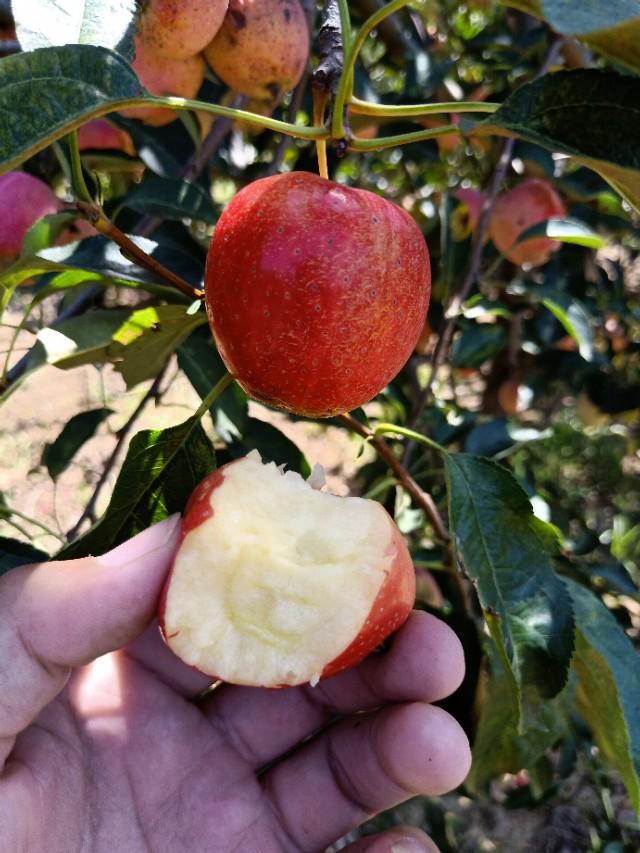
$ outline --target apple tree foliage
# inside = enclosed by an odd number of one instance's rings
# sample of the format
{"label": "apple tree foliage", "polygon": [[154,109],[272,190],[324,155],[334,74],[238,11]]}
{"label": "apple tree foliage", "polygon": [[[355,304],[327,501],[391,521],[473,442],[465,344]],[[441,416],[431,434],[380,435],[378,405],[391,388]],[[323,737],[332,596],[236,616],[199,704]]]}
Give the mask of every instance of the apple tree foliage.
{"label": "apple tree foliage", "polygon": [[[491,102],[486,115],[462,112],[448,137],[425,132],[426,115],[349,110],[349,125],[361,144],[329,137],[329,175],[339,181],[381,193],[413,214],[430,246],[434,285],[427,329],[411,361],[370,406],[330,425],[386,444],[392,453],[362,457],[353,487],[385,504],[406,535],[418,571],[418,606],[435,612],[459,630],[467,652],[469,675],[449,704],[473,737],[474,763],[466,791],[477,792],[498,774],[528,770],[533,800],[548,791],[568,769],[555,759],[560,751],[594,743],[621,775],[634,808],[640,809],[640,671],[637,654],[640,565],[640,124],[640,7],[629,0],[575,4],[559,0],[468,1],[424,0],[386,17],[364,41],[354,69],[355,91],[370,104],[401,106],[438,102]],[[308,475],[312,461],[276,427],[256,418],[242,389],[227,382],[199,301],[172,286],[167,269],[196,291],[201,287],[206,246],[225,199],[255,178],[286,169],[317,170],[312,134],[290,132],[291,123],[312,127],[309,79],[276,110],[271,126],[246,133],[223,108],[205,139],[190,109],[163,129],[119,117],[118,109],[150,99],[130,65],[136,9],[132,0],[62,2],[14,0],[13,13],[22,50],[11,49],[0,61],[0,171],[22,168],[54,184],[65,180],[72,197],[101,211],[132,241],[128,250],[106,230],[64,248],[53,245],[69,214],[45,217],[28,232],[22,255],[0,273],[0,311],[28,291],[22,322],[33,329],[38,305],[50,307],[28,353],[3,354],[0,399],[4,402],[46,363],[66,372],[84,364],[106,365],[146,402],[163,392],[169,363],[185,375],[204,402],[187,420],[170,428],[113,435],[129,445],[104,516],[94,519],[92,502],[59,554],[69,558],[103,551],[183,506],[197,482],[217,465],[257,447],[263,456]],[[486,222],[471,230],[455,190],[472,186],[496,193],[528,177],[550,180],[566,202],[568,216],[536,225],[525,236],[549,236],[561,245],[547,264],[531,269],[510,265],[484,237]],[[111,413],[106,407],[80,412],[42,452],[42,463],[55,481]],[[84,150],[79,176],[68,135],[93,118],[105,115],[131,135],[137,154]],[[21,507],[0,502],[2,569],[49,556],[10,530]],[[227,89],[209,72],[198,100],[220,105]],[[353,28],[363,23],[371,4],[348,3]],[[307,7],[316,36],[320,23],[312,2]]]}

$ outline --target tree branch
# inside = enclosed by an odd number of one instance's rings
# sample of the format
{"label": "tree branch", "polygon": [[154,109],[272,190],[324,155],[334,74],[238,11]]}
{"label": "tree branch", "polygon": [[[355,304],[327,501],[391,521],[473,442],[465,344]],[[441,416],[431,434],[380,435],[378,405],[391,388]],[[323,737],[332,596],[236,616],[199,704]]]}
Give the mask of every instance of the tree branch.
{"label": "tree branch", "polygon": [[204,292],[196,288],[161,264],[141,249],[125,234],[110,221],[98,206],[78,201],[77,207],[81,214],[91,222],[97,231],[119,245],[124,255],[152,272],[164,281],[175,287],[188,297],[194,301],[204,299]]}
{"label": "tree branch", "polygon": [[449,562],[451,562],[451,555],[449,546],[450,536],[446,526],[431,496],[419,486],[383,439],[374,437],[370,430],[363,425],[349,414],[339,415],[339,420],[352,431],[357,433],[371,443],[380,456],[394,473],[400,483],[411,496],[418,507],[424,511],[438,539],[445,545]]}
{"label": "tree branch", "polygon": [[329,95],[335,96],[342,71],[344,62],[344,49],[340,13],[337,0],[327,0],[321,14],[320,27],[317,38],[319,62],[311,76],[311,82],[314,89]]}

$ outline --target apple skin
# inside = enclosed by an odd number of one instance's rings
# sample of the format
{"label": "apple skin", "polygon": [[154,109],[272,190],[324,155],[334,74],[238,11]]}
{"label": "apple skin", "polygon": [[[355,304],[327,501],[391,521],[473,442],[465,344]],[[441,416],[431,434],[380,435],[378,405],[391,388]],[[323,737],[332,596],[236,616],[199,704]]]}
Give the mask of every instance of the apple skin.
{"label": "apple skin", "polygon": [[[135,55],[132,66],[143,86],[151,93],[157,95],[172,95],[190,99],[195,98],[204,80],[205,70],[205,62],[200,54],[186,59],[171,59],[157,55],[152,48],[148,47],[137,35],[135,40]],[[128,118],[139,119],[152,126],[160,126],[170,123],[178,117],[175,111],[157,107],[133,107],[121,110],[121,114]]]}
{"label": "apple skin", "polygon": [[[402,535],[390,516],[388,518],[392,533],[389,571],[372,605],[370,613],[359,633],[344,651],[324,667],[320,676],[321,680],[338,674],[358,664],[404,623],[413,609],[416,593],[416,583],[413,562]],[[223,483],[226,470],[242,460],[238,459],[220,467],[202,480],[191,495],[184,512],[176,553],[179,551],[188,533],[202,525],[212,516],[214,511],[211,505],[211,493]],[[164,584],[158,606],[158,621],[160,633],[167,645],[171,648],[171,635],[167,635],[164,619],[167,598],[173,570],[173,565]],[[218,678],[217,673],[203,673],[214,679]],[[295,685],[279,685],[278,689]]]}
{"label": "apple skin", "polygon": [[0,176],[0,262],[6,263],[14,261],[20,254],[24,238],[28,230],[41,218],[46,215],[56,213],[61,209],[62,203],[47,184],[26,172],[13,171]]}
{"label": "apple skin", "polygon": [[560,248],[559,242],[546,238],[531,238],[515,246],[514,243],[523,231],[549,218],[566,216],[566,210],[563,200],[552,186],[546,181],[535,178],[524,181],[514,188],[498,197],[493,208],[489,223],[489,236],[496,247],[508,260],[517,265],[528,264],[532,266],[538,266],[547,262],[552,254]]}
{"label": "apple skin", "polygon": [[138,33],[147,46],[154,51],[155,55],[173,59],[189,59],[202,51],[216,35],[222,25],[228,6],[228,0],[150,0],[140,18],[138,29]]}
{"label": "apple skin", "polygon": [[230,0],[229,8],[218,34],[204,50],[205,58],[218,77],[235,91],[263,101],[279,100],[284,93],[294,88],[300,80],[307,64],[310,44],[308,27],[304,11],[299,0]]}
{"label": "apple skin", "polygon": [[135,156],[135,149],[130,135],[102,117],[90,121],[78,129],[79,150],[120,150],[131,156]]}
{"label": "apple skin", "polygon": [[252,397],[270,405],[306,416],[328,417],[357,408],[372,399],[399,371],[410,357],[423,329],[429,303],[431,284],[428,249],[416,222],[398,206],[368,191],[345,187],[309,173],[292,172],[256,181],[239,191],[220,217],[210,244],[205,275],[206,306],[213,335],[228,370]]}

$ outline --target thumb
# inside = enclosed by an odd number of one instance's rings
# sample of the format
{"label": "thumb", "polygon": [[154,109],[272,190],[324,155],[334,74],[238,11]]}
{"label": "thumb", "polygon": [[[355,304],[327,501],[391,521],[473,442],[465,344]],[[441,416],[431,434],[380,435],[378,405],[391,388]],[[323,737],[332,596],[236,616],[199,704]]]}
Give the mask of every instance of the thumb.
{"label": "thumb", "polygon": [[91,557],[69,561],[56,561],[17,568],[0,579],[0,766],[12,748],[14,739],[55,696],[63,687],[72,668],[86,663],[129,642],[142,632],[153,616],[162,585],[176,549],[180,517],[175,515],[146,530],[101,557]]}

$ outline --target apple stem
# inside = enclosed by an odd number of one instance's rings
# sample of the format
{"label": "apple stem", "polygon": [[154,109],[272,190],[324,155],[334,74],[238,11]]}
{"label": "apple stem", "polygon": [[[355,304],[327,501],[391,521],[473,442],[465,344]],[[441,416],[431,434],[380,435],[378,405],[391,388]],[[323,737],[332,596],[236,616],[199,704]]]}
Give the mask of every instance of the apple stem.
{"label": "apple stem", "polygon": [[[315,126],[320,126],[324,125],[325,115],[325,110],[328,99],[328,92],[313,88],[313,121]],[[329,175],[328,172],[327,149],[326,139],[319,139],[315,141],[316,147],[319,173],[322,178],[328,179]]]}
{"label": "apple stem", "polygon": [[405,117],[418,119],[432,114],[465,113],[495,113],[500,106],[498,102],[479,102],[473,101],[445,102],[399,105],[388,105],[365,101],[353,96],[349,101],[349,108],[351,112],[361,115],[387,117]]}

